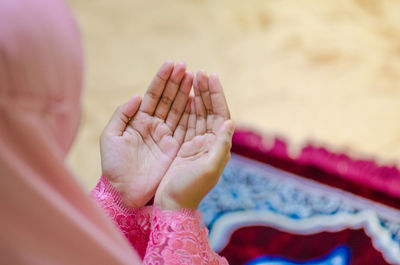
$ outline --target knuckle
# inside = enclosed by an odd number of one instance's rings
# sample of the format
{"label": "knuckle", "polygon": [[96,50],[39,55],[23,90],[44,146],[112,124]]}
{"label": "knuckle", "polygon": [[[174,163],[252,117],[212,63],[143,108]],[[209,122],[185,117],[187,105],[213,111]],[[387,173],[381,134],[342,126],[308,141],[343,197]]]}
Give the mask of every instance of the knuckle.
{"label": "knuckle", "polygon": [[188,92],[183,91],[181,86],[178,91],[179,92],[177,93],[182,95],[180,96],[187,97],[187,93],[188,95],[190,91]]}
{"label": "knuckle", "polygon": [[162,120],[166,119],[165,118],[164,115],[159,112],[157,112],[153,115],[156,117]]}
{"label": "knuckle", "polygon": [[169,81],[172,85],[177,86],[181,85],[180,84],[180,80],[176,80],[173,78],[172,77]]}
{"label": "knuckle", "polygon": [[181,124],[178,124],[177,129],[181,129],[179,130],[185,131],[186,129],[186,128],[183,124],[179,123]]}
{"label": "knuckle", "polygon": [[164,82],[168,80],[162,76],[158,73],[156,75],[158,79],[159,79]]}
{"label": "knuckle", "polygon": [[201,114],[202,113],[197,113],[196,116],[197,120],[204,120],[205,119],[205,115]]}
{"label": "knuckle", "polygon": [[175,115],[179,115],[180,113],[181,112],[177,109],[173,107],[174,108],[171,108],[170,112]]}
{"label": "knuckle", "polygon": [[164,96],[161,98],[161,102],[166,105],[170,105],[172,103],[172,99],[166,96]]}
{"label": "knuckle", "polygon": [[153,99],[157,99],[158,97],[159,96],[155,93],[151,91],[147,91],[146,93],[149,97]]}
{"label": "knuckle", "polygon": [[208,85],[207,82],[208,81],[202,80],[199,82],[199,88],[200,92],[204,93],[209,91]]}

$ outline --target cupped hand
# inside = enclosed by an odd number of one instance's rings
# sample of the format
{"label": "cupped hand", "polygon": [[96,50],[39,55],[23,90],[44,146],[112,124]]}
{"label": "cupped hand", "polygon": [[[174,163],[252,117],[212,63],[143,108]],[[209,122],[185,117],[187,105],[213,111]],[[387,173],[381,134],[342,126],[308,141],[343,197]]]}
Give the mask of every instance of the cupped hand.
{"label": "cupped hand", "polygon": [[175,65],[171,60],[162,65],[153,80],[142,100],[137,95],[116,110],[100,138],[102,173],[120,193],[124,204],[129,207],[139,208],[145,205],[154,194],[162,178],[168,169],[185,139],[187,124],[182,124],[186,119],[184,113],[188,100],[193,81],[193,74],[186,71],[186,66],[183,62]]}
{"label": "cupped hand", "polygon": [[155,199],[155,204],[162,209],[174,210],[184,208],[189,208],[196,209],[203,198],[216,184],[224,168],[230,157],[230,152],[232,137],[234,130],[234,125],[230,118],[230,114],[221,85],[217,76],[213,74],[209,77],[201,70],[196,76],[194,83],[195,99],[190,101],[190,106],[186,110],[187,115],[182,116],[182,123],[187,125],[187,129],[184,141],[177,155],[162,180],[156,192]]}

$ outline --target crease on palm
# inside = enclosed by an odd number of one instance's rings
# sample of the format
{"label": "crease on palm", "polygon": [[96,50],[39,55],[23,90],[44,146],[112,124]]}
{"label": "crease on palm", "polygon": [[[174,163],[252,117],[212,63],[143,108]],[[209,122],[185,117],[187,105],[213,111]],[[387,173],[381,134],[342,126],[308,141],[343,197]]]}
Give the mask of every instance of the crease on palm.
{"label": "crease on palm", "polygon": [[[147,202],[154,194],[156,189],[166,173],[171,170],[175,163],[181,164],[188,159],[192,162],[202,158],[206,159],[217,137],[218,130],[224,121],[230,118],[229,112],[222,89],[216,76],[212,77],[214,83],[210,83],[215,94],[210,91],[207,76],[201,70],[197,75],[195,81],[193,74],[186,71],[186,64],[180,63],[174,66],[173,62],[168,61],[162,65],[153,80],[142,100],[134,107],[128,111],[122,115],[121,121],[126,125],[120,127],[122,134],[118,134],[123,138],[128,133],[134,140],[129,148],[143,149],[144,154],[136,154],[136,159],[146,161],[152,159],[153,166],[138,174],[133,171],[125,170],[129,175],[114,182],[122,184],[117,186],[121,187],[130,183],[134,186],[139,183],[148,185],[146,193],[140,204]],[[195,95],[188,96],[193,84]],[[137,200],[137,196],[133,196],[130,200]],[[141,206],[134,203],[130,204],[139,207]],[[112,119],[107,127],[111,127]],[[142,179],[146,173],[146,181]],[[152,158],[146,156],[151,153]],[[128,104],[135,104],[127,102],[123,107]],[[143,167],[137,170],[142,171]],[[105,131],[110,130],[106,127]]]}

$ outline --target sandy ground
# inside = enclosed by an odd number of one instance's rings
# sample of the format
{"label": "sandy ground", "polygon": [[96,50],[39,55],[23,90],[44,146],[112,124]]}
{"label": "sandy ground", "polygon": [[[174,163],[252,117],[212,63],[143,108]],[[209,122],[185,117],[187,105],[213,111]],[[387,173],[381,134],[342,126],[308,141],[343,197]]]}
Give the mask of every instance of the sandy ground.
{"label": "sandy ground", "polygon": [[290,140],[293,151],[309,140],[330,146],[333,150],[351,152],[354,156],[375,157],[386,163],[400,163],[400,12],[400,1],[356,0],[317,1],[305,0],[251,0],[247,1],[231,0],[68,0],[76,13],[82,28],[87,54],[87,71],[86,90],[83,97],[84,115],[80,134],[69,159],[70,163],[87,187],[94,186],[101,172],[98,139],[99,135],[115,108],[136,93],[143,94],[159,65],[166,59],[182,60],[187,62],[190,70],[204,69],[208,72],[217,72],[222,79],[233,117],[237,123],[255,128],[270,134],[283,136]]}

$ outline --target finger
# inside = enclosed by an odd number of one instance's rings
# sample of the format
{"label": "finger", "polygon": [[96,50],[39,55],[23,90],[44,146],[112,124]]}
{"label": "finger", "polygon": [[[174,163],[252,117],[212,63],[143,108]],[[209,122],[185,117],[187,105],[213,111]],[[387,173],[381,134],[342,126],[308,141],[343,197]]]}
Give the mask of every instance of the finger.
{"label": "finger", "polygon": [[234,131],[234,125],[233,121],[229,120],[226,120],[220,127],[217,133],[217,139],[210,152],[210,161],[212,161],[217,168],[221,163],[221,162],[225,160],[226,156],[230,155],[230,151],[232,144],[232,138]]}
{"label": "finger", "polygon": [[183,114],[174,133],[174,136],[173,136],[179,144],[182,144],[184,141],[188,126],[188,122],[190,114],[191,106],[191,100],[190,97],[187,103]]}
{"label": "finger", "polygon": [[203,103],[203,101],[201,97],[198,85],[198,80],[196,79],[195,78],[193,86],[195,95],[195,100],[196,120],[196,135],[202,135],[206,133],[206,116],[207,118],[205,107]]}
{"label": "finger", "polygon": [[217,75],[214,73],[212,74],[211,74],[208,81],[209,81],[209,89],[211,98],[212,106],[214,117],[214,119],[212,127],[212,128],[215,133],[224,121],[230,119],[230,114],[227,102],[223,91],[222,86]]}
{"label": "finger", "polygon": [[[193,73],[189,72],[186,72],[176,96],[171,108],[169,111],[166,121],[167,126],[171,129],[172,133],[176,128],[178,123],[186,107],[190,91],[192,86],[193,80]],[[190,110],[190,105],[189,108]]]}
{"label": "finger", "polygon": [[179,87],[185,74],[186,66],[187,65],[183,62],[179,62],[181,63],[176,64],[163,92],[160,100],[156,108],[154,116],[155,116],[161,119],[161,120],[165,120],[171,107],[172,103],[173,103]]}
{"label": "finger", "polygon": [[203,103],[205,107],[207,116],[206,121],[206,132],[214,132],[212,131],[213,125],[213,107],[210,94],[208,77],[204,71],[200,70],[197,74],[196,77],[200,92]]}
{"label": "finger", "polygon": [[121,106],[117,108],[106,127],[104,131],[106,133],[112,135],[118,136],[122,136],[125,130],[127,125],[134,115],[135,115],[139,108],[141,101],[141,97],[136,95],[137,96],[132,97],[128,102]]}
{"label": "finger", "polygon": [[160,68],[157,73],[154,77],[152,81],[143,98],[143,101],[140,107],[140,111],[141,111],[150,115],[153,115],[167,82],[174,68],[174,64],[173,61],[166,61]]}
{"label": "finger", "polygon": [[190,113],[188,123],[187,131],[185,137],[185,142],[190,141],[195,137],[196,133],[196,114],[194,98],[190,97]]}

